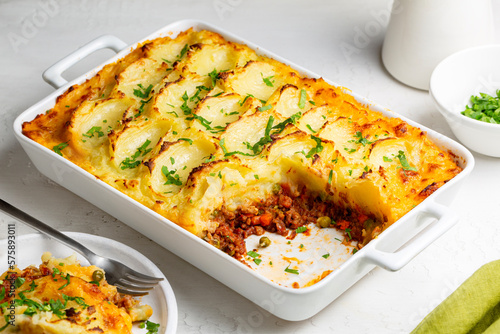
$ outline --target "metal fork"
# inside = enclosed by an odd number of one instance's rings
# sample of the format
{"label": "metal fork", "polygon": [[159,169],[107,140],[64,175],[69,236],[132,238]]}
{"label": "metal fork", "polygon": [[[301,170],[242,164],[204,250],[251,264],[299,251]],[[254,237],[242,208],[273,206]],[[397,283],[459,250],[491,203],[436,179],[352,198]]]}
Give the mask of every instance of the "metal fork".
{"label": "metal fork", "polygon": [[106,279],[109,284],[115,285],[120,293],[139,296],[144,295],[158,284],[164,278],[158,278],[145,275],[134,270],[115,260],[103,257],[96,254],[78,242],[72,239],[44,223],[0,199],[0,209],[7,214],[73,249],[86,258],[90,264],[94,265],[104,270]]}

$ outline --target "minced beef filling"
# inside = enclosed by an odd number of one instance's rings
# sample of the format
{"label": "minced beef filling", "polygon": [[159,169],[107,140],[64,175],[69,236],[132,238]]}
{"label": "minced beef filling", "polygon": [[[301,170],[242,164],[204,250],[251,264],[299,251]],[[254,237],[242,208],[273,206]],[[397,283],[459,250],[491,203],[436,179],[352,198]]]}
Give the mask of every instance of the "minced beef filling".
{"label": "minced beef filling", "polygon": [[369,217],[365,215],[329,202],[325,202],[321,197],[310,193],[305,187],[292,192],[288,184],[283,184],[275,189],[273,195],[266,199],[252,205],[239,207],[236,211],[231,211],[224,207],[214,213],[214,219],[220,224],[214,232],[207,235],[206,240],[213,245],[234,257],[241,260],[247,253],[244,239],[251,235],[262,235],[266,231],[276,233],[291,239],[295,237],[295,231],[298,227],[312,223],[316,223],[319,217],[326,216],[332,219],[331,227],[343,229],[346,233],[346,238],[358,241],[362,236],[363,224]]}

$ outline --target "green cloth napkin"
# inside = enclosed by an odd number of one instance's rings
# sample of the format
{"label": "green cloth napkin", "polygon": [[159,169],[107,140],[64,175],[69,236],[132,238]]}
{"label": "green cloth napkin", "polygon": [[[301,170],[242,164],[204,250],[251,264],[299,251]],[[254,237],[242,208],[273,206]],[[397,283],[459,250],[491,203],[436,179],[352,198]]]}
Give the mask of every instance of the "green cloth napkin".
{"label": "green cloth napkin", "polygon": [[455,291],[429,314],[422,321],[410,334],[433,333],[443,333],[458,334],[465,333],[472,334],[479,333],[496,334],[500,333],[500,259],[484,265],[480,268]]}

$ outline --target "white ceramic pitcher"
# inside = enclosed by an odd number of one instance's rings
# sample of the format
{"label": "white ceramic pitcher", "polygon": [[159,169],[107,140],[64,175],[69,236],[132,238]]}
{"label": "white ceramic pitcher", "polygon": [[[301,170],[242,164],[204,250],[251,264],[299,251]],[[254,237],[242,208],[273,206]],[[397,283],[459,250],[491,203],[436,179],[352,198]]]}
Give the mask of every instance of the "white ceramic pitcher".
{"label": "white ceramic pitcher", "polygon": [[392,9],[391,15],[382,50],[382,60],[389,73],[400,81],[410,86],[428,91],[430,77],[433,70],[440,61],[452,53],[469,47],[486,44],[493,43],[494,37],[493,17],[491,0],[395,0]]}

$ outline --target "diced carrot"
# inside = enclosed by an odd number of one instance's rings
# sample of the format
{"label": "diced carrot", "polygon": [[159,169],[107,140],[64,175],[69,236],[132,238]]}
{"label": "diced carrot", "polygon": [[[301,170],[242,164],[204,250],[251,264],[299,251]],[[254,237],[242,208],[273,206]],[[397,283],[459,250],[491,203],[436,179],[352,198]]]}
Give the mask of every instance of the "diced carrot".
{"label": "diced carrot", "polygon": [[271,224],[273,217],[271,213],[264,213],[264,214],[260,216],[260,224],[263,226],[267,226]]}
{"label": "diced carrot", "polygon": [[338,223],[336,224],[340,229],[344,230],[348,228],[350,224],[350,222],[345,220],[341,220],[336,222]]}
{"label": "diced carrot", "polygon": [[258,225],[260,222],[260,216],[253,216],[251,219],[252,226],[253,225]]}
{"label": "diced carrot", "polygon": [[369,217],[366,215],[362,213],[361,212],[358,216],[358,219],[359,223],[364,223]]}
{"label": "diced carrot", "polygon": [[281,183],[281,187],[286,194],[290,194],[291,190],[290,184],[286,183],[282,184]]}

